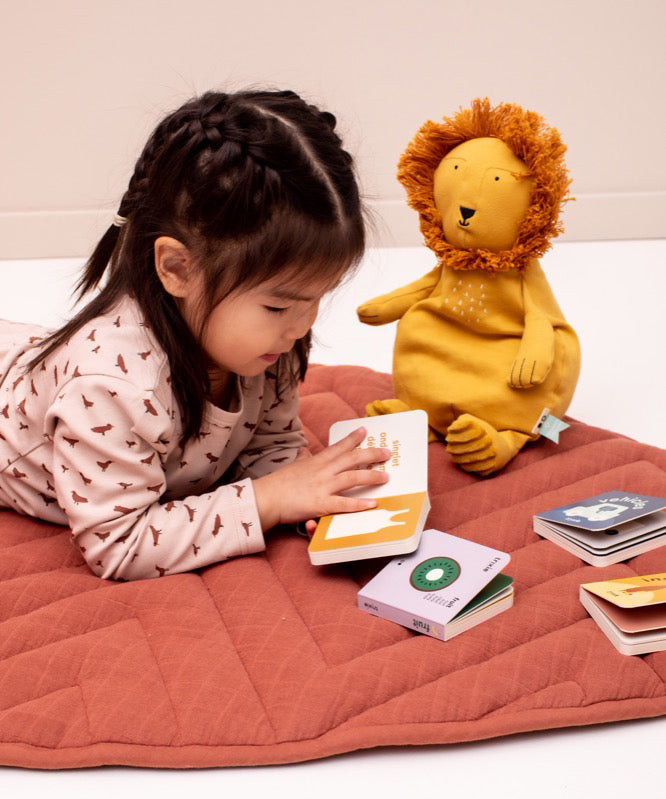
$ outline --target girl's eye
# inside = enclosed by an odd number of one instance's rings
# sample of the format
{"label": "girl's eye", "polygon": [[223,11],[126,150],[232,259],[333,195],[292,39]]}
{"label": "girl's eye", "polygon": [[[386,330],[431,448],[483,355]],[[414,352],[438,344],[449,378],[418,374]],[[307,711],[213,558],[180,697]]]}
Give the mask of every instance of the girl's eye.
{"label": "girl's eye", "polygon": [[280,307],[268,306],[264,306],[264,308],[268,311],[272,313],[278,314],[282,314],[286,312],[288,309],[288,307]]}

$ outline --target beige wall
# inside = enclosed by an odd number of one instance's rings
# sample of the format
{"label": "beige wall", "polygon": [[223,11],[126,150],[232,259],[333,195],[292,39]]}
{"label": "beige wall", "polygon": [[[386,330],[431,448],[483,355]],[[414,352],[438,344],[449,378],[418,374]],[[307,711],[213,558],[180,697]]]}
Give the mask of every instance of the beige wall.
{"label": "beige wall", "polygon": [[666,112],[664,99],[666,6],[663,0],[566,0],[542,4],[534,0],[326,0],[253,0],[245,3],[220,0],[20,0],[1,0],[2,124],[0,128],[0,258],[86,254],[114,211],[144,139],[162,114],[193,94],[211,87],[239,88],[254,84],[293,88],[335,112],[349,147],[356,156],[365,195],[381,220],[377,242],[388,246],[420,243],[415,216],[406,208],[395,175],[396,160],[418,127],[428,118],[438,119],[481,95],[534,108],[560,130],[569,146],[568,161],[578,202],[568,205],[567,237],[577,239],[666,237]]}

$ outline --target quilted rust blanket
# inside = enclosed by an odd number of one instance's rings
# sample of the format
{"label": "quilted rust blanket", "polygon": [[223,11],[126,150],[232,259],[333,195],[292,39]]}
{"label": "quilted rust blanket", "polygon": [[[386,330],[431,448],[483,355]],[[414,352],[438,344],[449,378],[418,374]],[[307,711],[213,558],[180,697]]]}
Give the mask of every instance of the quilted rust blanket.
{"label": "quilted rust blanket", "polygon": [[[578,603],[578,584],[588,581],[666,571],[666,546],[612,567],[596,569],[532,533],[532,514],[613,488],[666,496],[666,452],[572,420],[559,446],[543,440],[527,447],[501,474],[481,480],[454,468],[441,444],[431,444],[429,468],[432,509],[427,525],[512,553],[508,573],[515,577],[515,607],[445,644],[357,610],[356,591],[384,562],[370,561],[319,568],[310,566],[305,540],[285,529],[271,534],[267,552],[212,566],[197,573],[131,583],[104,582],[91,574],[70,544],[67,530],[0,511],[0,764],[47,768],[121,764],[169,767],[196,767],[286,763],[382,745],[439,744],[477,740],[521,732],[666,714],[666,651],[636,658],[618,654]],[[303,387],[302,415],[313,451],[323,447],[331,422],[362,415],[366,401],[390,394],[390,378],[363,368],[314,366]]]}

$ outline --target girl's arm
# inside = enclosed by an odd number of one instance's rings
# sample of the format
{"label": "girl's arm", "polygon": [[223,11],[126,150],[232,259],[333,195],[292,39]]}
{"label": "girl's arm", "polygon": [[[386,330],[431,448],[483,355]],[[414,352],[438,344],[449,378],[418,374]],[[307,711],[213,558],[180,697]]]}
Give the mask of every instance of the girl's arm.
{"label": "girl's arm", "polygon": [[73,538],[93,572],[104,578],[131,580],[162,576],[191,570],[232,557],[262,550],[265,546],[251,479],[240,480],[207,493],[169,502],[159,502],[166,489],[165,473],[161,461],[173,447],[169,445],[175,430],[170,416],[151,392],[143,393],[123,379],[101,375],[76,378],[70,381],[51,407],[46,419],[46,429],[53,441],[53,473],[58,503],[68,517]]}
{"label": "girl's arm", "polygon": [[47,413],[45,428],[53,443],[53,476],[58,502],[70,522],[72,536],[92,571],[100,577],[125,580],[144,579],[189,571],[233,557],[265,549],[263,531],[280,522],[300,521],[344,509],[357,510],[376,504],[338,496],[346,488],[383,481],[382,472],[357,468],[390,456],[388,450],[380,456],[377,450],[355,450],[362,439],[352,436],[308,460],[308,468],[296,468],[301,460],[256,480],[244,478],[202,494],[167,502],[159,502],[167,487],[162,462],[173,450],[174,424],[152,392],[142,392],[123,379],[102,375],[78,377],[69,381]]}
{"label": "girl's arm", "polygon": [[406,311],[415,303],[429,296],[439,281],[441,273],[441,265],[438,265],[423,277],[407,285],[393,291],[370,300],[358,307],[357,312],[358,317],[361,322],[372,325],[380,325],[395,321],[403,316]]}
{"label": "girl's arm", "polygon": [[257,478],[274,471],[295,460],[300,450],[307,445],[301,421],[298,415],[299,405],[298,386],[284,386],[277,396],[275,380],[272,376],[267,376],[264,384],[263,409],[251,439],[236,460],[236,466],[233,472],[234,476],[240,478],[246,477]]}

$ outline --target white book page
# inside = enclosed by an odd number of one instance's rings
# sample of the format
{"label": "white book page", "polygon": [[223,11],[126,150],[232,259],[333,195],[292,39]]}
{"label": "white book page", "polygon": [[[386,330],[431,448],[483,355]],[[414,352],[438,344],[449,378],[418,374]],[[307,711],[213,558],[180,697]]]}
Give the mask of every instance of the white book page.
{"label": "white book page", "polygon": [[423,492],[427,490],[427,464],[428,460],[427,445],[428,430],[427,415],[424,411],[417,410],[393,414],[341,421],[333,424],[330,429],[329,443],[333,444],[360,427],[366,428],[366,436],[359,446],[363,448],[374,447],[387,447],[392,453],[390,460],[372,467],[389,473],[389,481],[382,485],[352,489],[346,493],[351,496],[359,495],[365,497],[376,498]]}

